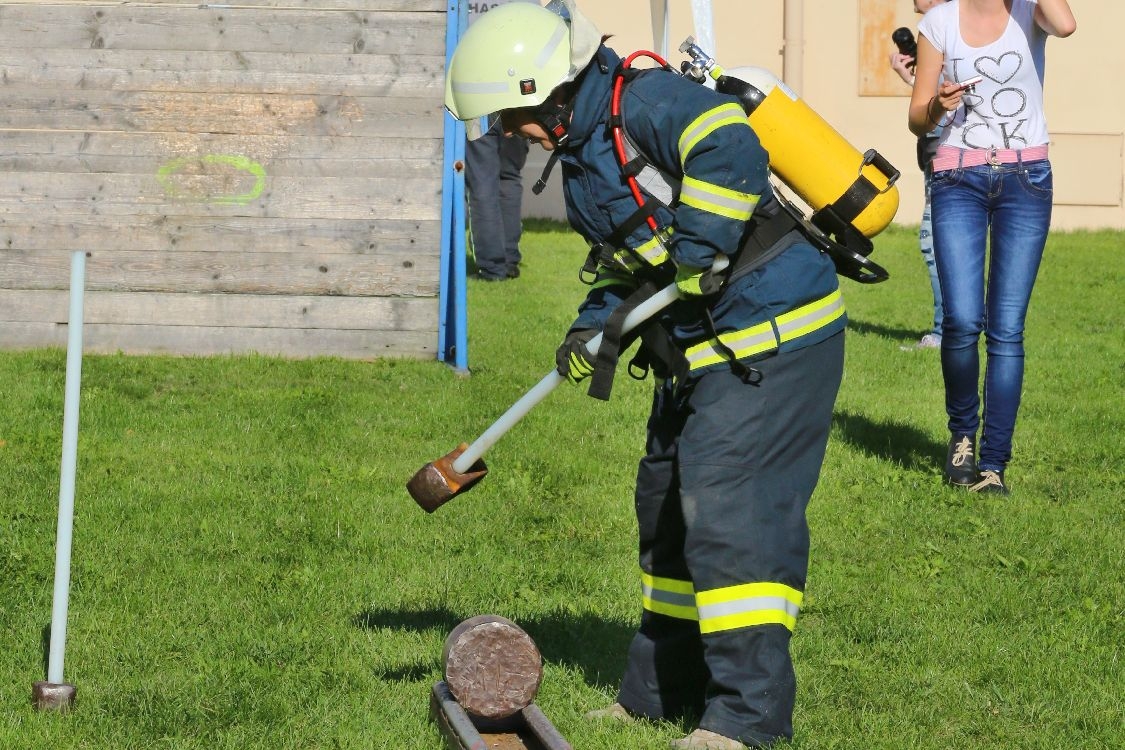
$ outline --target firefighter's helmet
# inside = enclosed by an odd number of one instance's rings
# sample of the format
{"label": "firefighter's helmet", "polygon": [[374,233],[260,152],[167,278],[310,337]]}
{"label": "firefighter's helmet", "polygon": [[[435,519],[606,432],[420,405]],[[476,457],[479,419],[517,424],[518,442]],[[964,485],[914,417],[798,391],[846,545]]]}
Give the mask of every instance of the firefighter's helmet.
{"label": "firefighter's helmet", "polygon": [[601,42],[600,34],[590,21],[579,13],[572,0],[555,0],[546,8],[531,3],[515,2],[494,8],[475,21],[463,35],[452,56],[446,78],[445,105],[456,119],[468,122],[507,109],[538,106],[547,100],[554,89],[575,79],[593,58]]}

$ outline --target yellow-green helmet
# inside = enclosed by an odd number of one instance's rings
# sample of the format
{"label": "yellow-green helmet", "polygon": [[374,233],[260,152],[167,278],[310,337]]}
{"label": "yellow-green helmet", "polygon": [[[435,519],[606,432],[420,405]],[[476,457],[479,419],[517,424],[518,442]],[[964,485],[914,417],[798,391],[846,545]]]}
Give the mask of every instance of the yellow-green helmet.
{"label": "yellow-green helmet", "polygon": [[601,41],[600,32],[573,7],[573,0],[551,4],[568,16],[568,20],[557,12],[528,2],[515,2],[496,7],[476,20],[463,35],[452,56],[446,78],[445,105],[457,120],[470,121],[507,109],[536,106],[547,100],[553,89],[576,78],[594,56]]}

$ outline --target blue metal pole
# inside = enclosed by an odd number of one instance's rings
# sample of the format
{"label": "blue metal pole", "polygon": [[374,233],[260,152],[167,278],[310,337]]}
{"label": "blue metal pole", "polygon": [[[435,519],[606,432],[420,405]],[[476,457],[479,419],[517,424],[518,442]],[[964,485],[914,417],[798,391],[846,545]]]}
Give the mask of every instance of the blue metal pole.
{"label": "blue metal pole", "polygon": [[[442,204],[441,255],[439,271],[439,359],[461,371],[468,370],[464,181],[465,125],[444,112],[444,158]],[[450,0],[447,10],[446,63],[447,70],[454,50],[467,25],[467,7],[462,0]]]}

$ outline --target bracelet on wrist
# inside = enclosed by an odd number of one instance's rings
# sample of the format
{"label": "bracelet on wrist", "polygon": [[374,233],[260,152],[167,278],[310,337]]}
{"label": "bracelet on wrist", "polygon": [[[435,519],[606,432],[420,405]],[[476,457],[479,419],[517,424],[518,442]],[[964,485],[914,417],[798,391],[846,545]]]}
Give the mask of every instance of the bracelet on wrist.
{"label": "bracelet on wrist", "polygon": [[927,105],[926,113],[928,121],[935,126],[940,125],[940,118],[937,120],[934,119],[932,113],[933,109],[933,105],[938,97],[934,96],[930,100]]}

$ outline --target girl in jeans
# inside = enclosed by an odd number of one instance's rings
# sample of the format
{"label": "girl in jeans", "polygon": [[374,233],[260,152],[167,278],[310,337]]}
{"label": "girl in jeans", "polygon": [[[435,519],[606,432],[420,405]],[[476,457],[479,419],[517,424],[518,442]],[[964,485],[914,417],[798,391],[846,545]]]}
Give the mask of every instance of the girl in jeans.
{"label": "girl in jeans", "polygon": [[[1077,26],[1067,0],[952,0],[929,11],[920,23],[915,83],[909,110],[909,128],[917,136],[943,125],[939,149],[932,162],[932,216],[935,256],[944,304],[941,356],[951,437],[944,472],[946,482],[974,491],[1007,494],[1004,472],[1011,456],[1011,444],[1023,379],[1023,336],[1026,313],[1051,222],[1052,174],[1047,152],[1049,138],[1042,106],[1046,36],[1068,37]],[[976,440],[980,417],[978,339],[984,331],[987,355],[983,397],[983,425],[978,454]],[[985,269],[986,247],[990,248],[989,268]]]}

